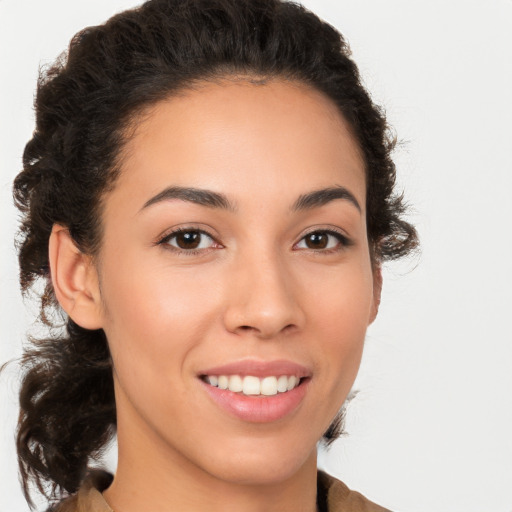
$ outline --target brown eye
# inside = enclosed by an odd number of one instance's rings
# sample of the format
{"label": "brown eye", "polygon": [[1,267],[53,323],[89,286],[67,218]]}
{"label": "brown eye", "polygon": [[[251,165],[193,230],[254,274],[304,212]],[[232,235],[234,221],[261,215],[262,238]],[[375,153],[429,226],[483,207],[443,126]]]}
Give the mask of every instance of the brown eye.
{"label": "brown eye", "polygon": [[324,249],[327,247],[329,240],[329,236],[325,233],[311,233],[304,238],[306,246],[311,249]]}
{"label": "brown eye", "polygon": [[198,250],[210,248],[214,242],[212,238],[204,232],[197,230],[188,230],[184,231],[180,231],[169,236],[163,242],[171,246],[181,250]]}
{"label": "brown eye", "polygon": [[319,250],[319,251],[346,247],[350,244],[349,240],[341,234],[334,231],[316,231],[308,234],[300,240],[296,247],[300,249]]}

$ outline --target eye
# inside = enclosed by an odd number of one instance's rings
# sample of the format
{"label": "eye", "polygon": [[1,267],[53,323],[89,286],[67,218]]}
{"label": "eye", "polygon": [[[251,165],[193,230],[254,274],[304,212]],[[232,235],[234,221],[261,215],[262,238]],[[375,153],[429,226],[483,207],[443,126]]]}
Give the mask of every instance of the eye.
{"label": "eye", "polygon": [[300,249],[319,250],[328,250],[345,247],[351,244],[349,241],[343,234],[333,231],[327,230],[321,231],[313,231],[304,236],[298,243],[296,247]]}
{"label": "eye", "polygon": [[165,236],[159,243],[162,244],[166,244],[180,251],[195,251],[212,248],[216,243],[213,238],[205,232],[197,229],[180,229]]}

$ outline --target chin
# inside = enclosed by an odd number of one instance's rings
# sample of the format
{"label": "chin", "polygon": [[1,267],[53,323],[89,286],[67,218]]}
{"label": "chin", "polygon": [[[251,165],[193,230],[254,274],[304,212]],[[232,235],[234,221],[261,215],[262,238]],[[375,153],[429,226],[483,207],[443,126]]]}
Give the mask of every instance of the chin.
{"label": "chin", "polygon": [[223,454],[218,454],[217,458],[209,472],[213,476],[223,481],[241,485],[264,486],[279,484],[291,478],[300,471],[311,468],[316,472],[316,443],[309,449],[304,448],[300,449],[301,444],[297,443],[290,444],[285,442],[278,442],[278,448],[274,442],[266,447],[262,446],[262,442],[256,442],[252,438],[252,446],[250,450],[227,448]]}

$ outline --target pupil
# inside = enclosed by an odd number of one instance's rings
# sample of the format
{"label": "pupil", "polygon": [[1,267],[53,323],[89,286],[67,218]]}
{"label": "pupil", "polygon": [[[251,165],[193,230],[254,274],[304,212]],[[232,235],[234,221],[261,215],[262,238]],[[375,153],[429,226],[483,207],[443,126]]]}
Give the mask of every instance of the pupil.
{"label": "pupil", "polygon": [[328,238],[326,234],[313,233],[308,236],[306,243],[309,248],[317,249],[321,249],[326,247],[328,242]]}
{"label": "pupil", "polygon": [[187,249],[192,249],[197,248],[200,242],[200,233],[194,232],[182,232],[177,237],[177,244],[180,248]]}

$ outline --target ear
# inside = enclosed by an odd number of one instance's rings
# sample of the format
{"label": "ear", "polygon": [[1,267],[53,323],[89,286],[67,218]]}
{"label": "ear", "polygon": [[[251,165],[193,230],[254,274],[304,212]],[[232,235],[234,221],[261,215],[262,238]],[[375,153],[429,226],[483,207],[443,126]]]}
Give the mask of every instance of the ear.
{"label": "ear", "polygon": [[373,266],[373,298],[370,316],[369,324],[373,323],[377,316],[380,304],[381,299],[382,287],[383,283],[382,274],[382,269],[379,263]]}
{"label": "ear", "polygon": [[102,313],[98,274],[90,256],[83,253],[77,248],[67,228],[55,223],[49,241],[49,254],[50,270],[53,288],[57,299],[64,310],[75,323],[86,329],[98,329],[102,327]]}

